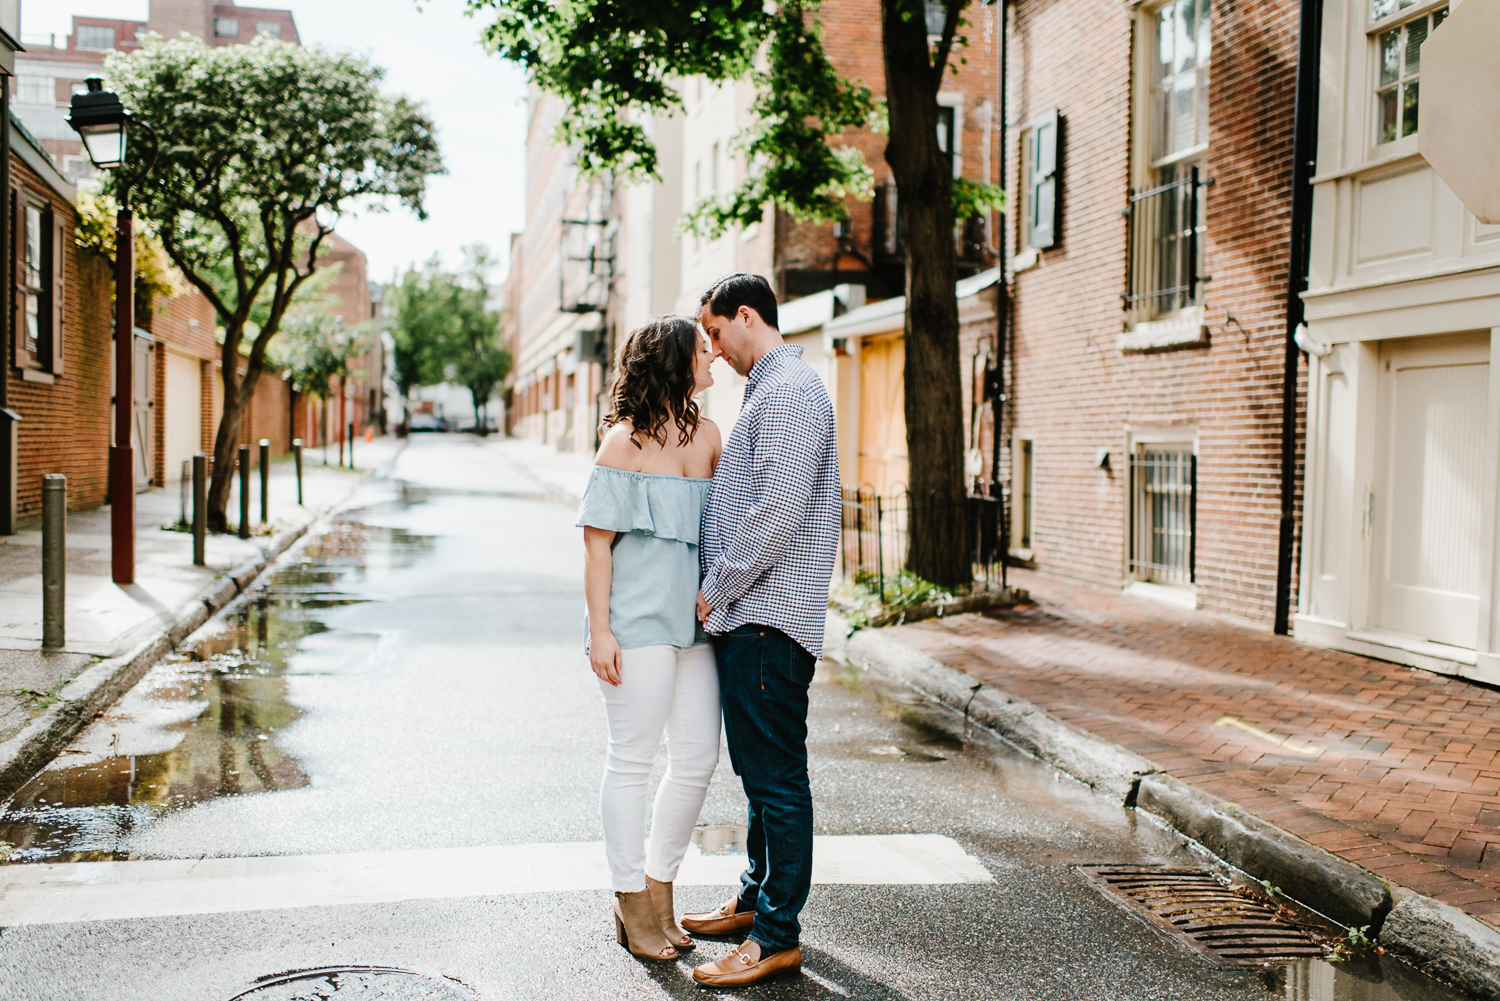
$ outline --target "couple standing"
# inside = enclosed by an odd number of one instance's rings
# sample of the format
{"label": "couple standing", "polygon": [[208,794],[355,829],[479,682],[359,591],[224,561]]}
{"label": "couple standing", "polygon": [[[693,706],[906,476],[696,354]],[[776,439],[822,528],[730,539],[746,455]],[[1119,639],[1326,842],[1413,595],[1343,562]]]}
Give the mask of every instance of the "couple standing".
{"label": "couple standing", "polygon": [[[669,961],[695,946],[691,935],[750,934],[726,958],[696,967],[693,978],[708,986],[742,986],[801,968],[798,917],[810,889],[813,839],[806,745],[808,692],[823,639],[826,603],[840,525],[840,498],[833,409],[821,380],[780,337],[775,294],[761,277],[736,273],[704,292],[698,317],[660,316],[628,334],[617,361],[603,440],[579,512],[584,531],[588,653],[607,705],[608,745],[601,806],[618,941],[641,959]],[[735,896],[713,911],[675,917],[672,888],[717,763],[721,716],[733,767],[749,800],[748,865]],[[711,361],[720,355],[747,380],[740,415],[726,443],[694,399],[712,384]],[[652,808],[649,847],[645,835],[649,775],[664,731],[669,761]]]}

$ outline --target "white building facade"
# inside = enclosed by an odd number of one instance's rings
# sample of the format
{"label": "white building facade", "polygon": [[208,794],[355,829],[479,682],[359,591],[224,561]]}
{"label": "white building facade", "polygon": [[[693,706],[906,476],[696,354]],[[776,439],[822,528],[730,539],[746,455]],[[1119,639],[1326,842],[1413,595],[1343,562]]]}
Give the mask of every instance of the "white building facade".
{"label": "white building facade", "polygon": [[1300,592],[1294,633],[1300,639],[1494,684],[1500,683],[1500,610],[1496,590],[1500,434],[1500,227],[1480,224],[1417,152],[1422,46],[1448,15],[1449,0],[1327,0],[1323,32],[1320,120],[1309,287],[1305,297],[1310,368]]}

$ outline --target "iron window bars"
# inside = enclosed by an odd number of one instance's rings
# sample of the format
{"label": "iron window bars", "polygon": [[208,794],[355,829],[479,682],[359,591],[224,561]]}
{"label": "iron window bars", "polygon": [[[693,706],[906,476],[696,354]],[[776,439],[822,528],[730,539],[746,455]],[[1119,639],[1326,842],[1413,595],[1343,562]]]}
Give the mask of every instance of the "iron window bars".
{"label": "iron window bars", "polygon": [[1201,284],[1209,278],[1201,274],[1202,188],[1213,182],[1200,178],[1200,168],[1194,164],[1184,176],[1132,194],[1124,214],[1128,217],[1127,282],[1122,298],[1127,309],[1145,319],[1197,304]]}
{"label": "iron window bars", "polygon": [[1141,445],[1129,459],[1130,505],[1129,568],[1132,579],[1185,587],[1195,582],[1196,542],[1196,487],[1197,459],[1190,444]]}

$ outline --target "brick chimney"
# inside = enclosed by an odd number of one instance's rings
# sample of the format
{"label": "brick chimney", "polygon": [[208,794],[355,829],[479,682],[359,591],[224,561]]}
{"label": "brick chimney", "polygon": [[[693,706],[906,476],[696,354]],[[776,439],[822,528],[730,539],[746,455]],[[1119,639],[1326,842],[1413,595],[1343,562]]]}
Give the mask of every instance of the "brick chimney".
{"label": "brick chimney", "polygon": [[212,37],[213,0],[150,0],[147,29],[158,33],[167,39],[176,39],[183,30],[198,38],[207,40]]}

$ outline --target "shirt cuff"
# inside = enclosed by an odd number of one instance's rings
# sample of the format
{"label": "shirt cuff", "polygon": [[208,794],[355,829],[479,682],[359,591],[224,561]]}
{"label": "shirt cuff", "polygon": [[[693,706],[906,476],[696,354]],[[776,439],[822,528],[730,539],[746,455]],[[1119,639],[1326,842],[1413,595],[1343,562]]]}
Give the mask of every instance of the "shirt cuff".
{"label": "shirt cuff", "polygon": [[730,599],[719,591],[717,580],[711,572],[701,582],[700,590],[705,600],[712,609],[719,609],[730,603]]}

